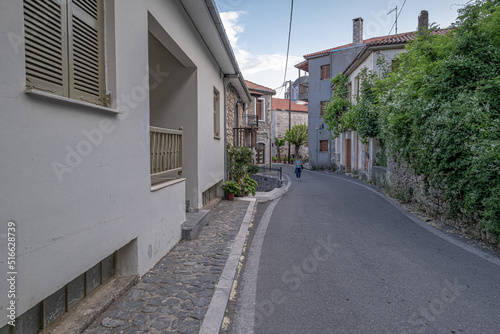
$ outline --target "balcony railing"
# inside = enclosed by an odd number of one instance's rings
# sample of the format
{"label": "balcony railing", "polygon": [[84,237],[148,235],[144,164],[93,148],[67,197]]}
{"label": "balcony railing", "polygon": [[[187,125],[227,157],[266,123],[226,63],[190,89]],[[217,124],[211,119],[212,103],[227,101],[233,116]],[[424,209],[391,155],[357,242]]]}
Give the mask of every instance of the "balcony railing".
{"label": "balcony railing", "polygon": [[233,145],[236,147],[245,147],[254,148],[256,147],[257,137],[257,132],[255,128],[233,128],[233,135],[234,141]]}
{"label": "balcony railing", "polygon": [[151,176],[162,176],[166,174],[177,172],[179,176],[182,174],[182,156],[183,136],[183,132],[182,128],[178,130],[173,130],[156,127],[150,127],[150,150],[151,156],[150,160],[151,170]]}
{"label": "balcony railing", "polygon": [[258,127],[258,116],[256,115],[246,115],[245,118],[245,126],[254,127]]}
{"label": "balcony railing", "polygon": [[298,99],[301,100],[307,101],[308,99],[308,92],[309,88],[308,83],[301,83],[299,86],[299,92]]}

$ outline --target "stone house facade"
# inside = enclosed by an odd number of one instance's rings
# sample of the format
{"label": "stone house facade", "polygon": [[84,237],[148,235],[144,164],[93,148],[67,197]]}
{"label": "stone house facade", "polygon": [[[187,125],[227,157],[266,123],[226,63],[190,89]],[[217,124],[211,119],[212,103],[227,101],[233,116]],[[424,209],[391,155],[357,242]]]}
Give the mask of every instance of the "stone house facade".
{"label": "stone house facade", "polygon": [[251,95],[250,103],[246,106],[245,113],[246,124],[252,124],[254,121],[257,125],[257,133],[255,145],[255,164],[269,164],[271,157],[272,140],[274,140],[271,133],[272,125],[272,105],[273,97],[276,93],[276,91],[270,88],[245,80],[246,83]]}
{"label": "stone house facade", "polygon": [[[283,139],[287,130],[289,129],[289,122],[293,128],[293,126],[299,124],[308,124],[308,109],[307,105],[291,102],[291,111],[289,114],[289,100],[285,99],[273,98],[272,117],[272,139],[274,144],[274,138]],[[309,158],[309,152],[308,143],[300,147],[299,154],[305,159]],[[288,143],[280,148],[280,157],[284,157],[288,155]],[[277,147],[273,144],[272,152],[272,156],[278,157]],[[292,144],[291,150],[291,154],[294,154],[295,150],[294,146]]]}

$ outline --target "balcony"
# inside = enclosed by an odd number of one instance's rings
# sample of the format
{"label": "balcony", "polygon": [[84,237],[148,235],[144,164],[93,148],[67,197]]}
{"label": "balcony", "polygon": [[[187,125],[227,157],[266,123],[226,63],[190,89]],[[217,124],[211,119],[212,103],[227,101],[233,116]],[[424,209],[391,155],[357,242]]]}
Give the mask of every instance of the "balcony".
{"label": "balcony", "polygon": [[258,116],[256,115],[245,115],[245,121],[244,125],[247,127],[252,127],[257,128],[258,126]]}
{"label": "balcony", "polygon": [[302,83],[299,85],[299,89],[298,100],[307,101],[308,101],[308,89],[309,91],[308,83]]}
{"label": "balcony", "polygon": [[[174,130],[155,127],[150,127],[150,169],[152,184],[154,184],[165,180],[177,178],[181,176],[183,167],[182,157],[183,137],[183,132],[182,128],[178,130]],[[174,176],[176,172],[178,176]]]}
{"label": "balcony", "polygon": [[234,140],[233,145],[236,147],[242,147],[255,148],[257,143],[257,129],[254,127],[245,127],[243,128],[233,128],[233,136]]}

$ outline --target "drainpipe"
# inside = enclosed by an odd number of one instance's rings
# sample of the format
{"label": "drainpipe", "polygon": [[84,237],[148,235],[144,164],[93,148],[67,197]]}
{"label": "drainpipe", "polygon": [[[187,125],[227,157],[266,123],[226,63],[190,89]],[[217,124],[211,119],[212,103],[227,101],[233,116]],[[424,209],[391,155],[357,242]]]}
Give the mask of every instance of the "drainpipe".
{"label": "drainpipe", "polygon": [[229,79],[228,77],[224,77],[223,81],[224,89],[224,180],[226,181],[228,180],[227,163],[227,87],[229,83]]}

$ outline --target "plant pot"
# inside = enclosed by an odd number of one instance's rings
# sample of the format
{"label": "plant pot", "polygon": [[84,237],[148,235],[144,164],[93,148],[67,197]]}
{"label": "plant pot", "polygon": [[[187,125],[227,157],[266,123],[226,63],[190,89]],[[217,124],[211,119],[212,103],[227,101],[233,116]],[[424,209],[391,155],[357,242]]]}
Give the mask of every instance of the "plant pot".
{"label": "plant pot", "polygon": [[234,193],[229,193],[227,194],[226,195],[226,199],[229,201],[233,201],[234,197]]}

